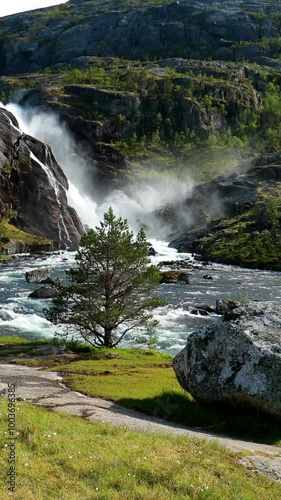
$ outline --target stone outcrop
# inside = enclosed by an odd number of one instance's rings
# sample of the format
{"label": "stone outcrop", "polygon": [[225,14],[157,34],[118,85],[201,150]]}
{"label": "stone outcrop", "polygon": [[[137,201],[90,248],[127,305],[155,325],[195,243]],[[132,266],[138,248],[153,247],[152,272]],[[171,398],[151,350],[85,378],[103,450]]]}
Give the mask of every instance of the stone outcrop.
{"label": "stone outcrop", "polygon": [[242,406],[246,404],[274,414],[281,416],[281,315],[279,306],[271,303],[249,302],[226,313],[222,318],[192,334],[188,337],[186,347],[174,358],[174,369],[180,385],[192,395],[198,402],[226,405]]}
{"label": "stone outcrop", "polygon": [[36,299],[49,299],[53,297],[56,293],[55,289],[51,286],[46,285],[35,290],[29,294],[29,298]]}
{"label": "stone outcrop", "polygon": [[171,271],[163,271],[161,272],[160,283],[171,284],[188,284],[189,282],[189,275],[187,271],[169,270]]}
{"label": "stone outcrop", "polygon": [[[68,182],[62,170],[56,161],[49,146],[29,136],[22,133],[14,116],[5,109],[0,109],[0,219],[12,213],[12,222],[16,228],[20,229],[34,236],[33,246],[29,245],[35,250],[49,250],[69,248],[73,250],[78,248],[81,234],[85,231],[74,209],[68,206],[67,197]],[[22,247],[22,251],[29,249],[22,241],[22,245],[14,244],[15,250]],[[49,241],[48,245],[42,246],[41,237]],[[14,248],[11,242],[9,252]]]}
{"label": "stone outcrop", "polygon": [[25,277],[27,282],[30,283],[52,283],[51,277],[50,276],[51,272],[51,268],[38,268],[33,270],[25,272]]}
{"label": "stone outcrop", "polygon": [[[281,230],[279,211],[274,208],[274,201],[281,177],[281,154],[274,152],[260,155],[237,167],[238,171],[230,175],[225,175],[205,184],[196,186],[188,199],[158,212],[157,217],[161,220],[173,227],[174,233],[171,238],[170,246],[182,252],[192,252],[198,255],[200,259],[255,268],[280,270],[280,254],[279,241]],[[189,222],[183,232],[184,221],[182,213]]]}

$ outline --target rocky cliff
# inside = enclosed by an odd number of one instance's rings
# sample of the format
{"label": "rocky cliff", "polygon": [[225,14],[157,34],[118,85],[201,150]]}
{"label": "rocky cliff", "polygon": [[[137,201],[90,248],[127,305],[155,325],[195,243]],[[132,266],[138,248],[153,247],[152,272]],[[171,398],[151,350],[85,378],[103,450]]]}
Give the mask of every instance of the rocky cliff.
{"label": "rocky cliff", "polygon": [[68,184],[65,176],[53,155],[50,147],[32,137],[22,133],[14,116],[6,110],[1,107],[0,112],[0,229],[0,247],[2,251],[11,252],[43,249],[48,250],[67,248],[74,250],[78,248],[81,234],[85,231],[76,213],[67,203],[67,192]]}
{"label": "rocky cliff", "polygon": [[[100,0],[90,1],[72,1],[59,6],[12,16],[0,20],[0,65],[2,74],[17,74],[29,71],[38,71],[45,67],[72,61],[81,56],[105,56],[137,59],[171,57],[182,57],[194,59],[204,59],[209,58],[235,61],[245,59],[263,64],[266,60],[271,64],[281,65],[275,56],[276,47],[270,40],[278,39],[280,32],[280,23],[275,14],[281,11],[280,2],[268,2],[264,0],[246,1],[234,0],[230,2],[206,0],[199,2],[193,0],[163,1],[146,2],[141,0],[121,2],[117,0],[106,2]],[[264,45],[265,38],[270,42]]]}
{"label": "rocky cliff", "polygon": [[[171,206],[157,215],[161,218],[165,217],[173,221],[173,227],[179,234],[171,241],[169,245],[182,251],[190,251],[201,255],[204,259],[249,267],[281,270],[280,256],[281,248],[281,201],[280,197],[281,179],[281,154],[276,152],[271,152],[257,157],[240,165],[241,170],[229,175],[221,176],[211,182],[195,187],[192,196],[181,204]],[[189,216],[190,225],[182,232],[184,224],[182,213]]]}
{"label": "rocky cliff", "polygon": [[[0,20],[0,97],[6,103],[10,98],[30,109],[55,113],[70,129],[77,143],[77,152],[87,160],[89,194],[95,189],[97,203],[102,193],[109,193],[112,187],[124,188],[127,184],[136,186],[140,180],[156,185],[159,177],[178,177],[183,184],[190,175],[198,185],[188,199],[166,207],[153,219],[159,225],[167,224],[177,248],[191,250],[209,259],[258,267],[279,268],[281,204],[278,171],[280,163],[281,81],[280,51],[281,3],[262,0],[222,2],[209,0],[199,2],[191,0],[145,2],[141,0],[120,2],[110,2],[74,0],[60,6],[16,15]],[[18,228],[34,228],[36,235],[44,228],[44,235],[53,239],[67,238],[63,225],[67,213],[73,219],[72,212],[67,208],[61,213],[55,199],[57,193],[54,189],[49,204],[50,217],[55,214],[51,226],[37,222],[24,196],[16,208]],[[49,161],[43,147],[37,145],[34,153],[32,139],[21,139],[19,144],[24,144],[40,162],[30,157],[24,163],[42,174],[41,162]],[[11,187],[2,196],[3,213],[15,205]],[[6,172],[3,185],[15,177],[15,172],[5,160]],[[32,181],[25,172],[22,183],[34,203],[29,186]],[[53,173],[58,172],[53,157],[47,165]],[[59,186],[67,186],[58,173]],[[64,207],[64,189],[60,187],[60,195]],[[52,227],[52,237],[47,231]]]}

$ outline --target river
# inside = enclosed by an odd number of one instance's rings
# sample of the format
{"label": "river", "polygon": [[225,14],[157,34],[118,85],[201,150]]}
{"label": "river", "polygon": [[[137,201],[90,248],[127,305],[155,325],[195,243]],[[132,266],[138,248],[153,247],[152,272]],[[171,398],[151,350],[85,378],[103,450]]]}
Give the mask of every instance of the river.
{"label": "river", "polygon": [[[157,340],[157,349],[173,355],[179,352],[185,345],[187,336],[196,329],[214,320],[216,316],[204,317],[189,313],[190,305],[207,304],[214,306],[217,299],[233,299],[244,300],[248,299],[265,300],[281,303],[281,277],[279,272],[255,270],[217,264],[202,265],[198,262],[195,269],[190,269],[190,284],[164,284],[158,287],[156,293],[167,301],[168,305],[155,310],[154,316],[159,322],[156,332]],[[26,339],[43,338],[52,338],[59,329],[46,320],[42,309],[50,304],[51,300],[37,300],[28,298],[29,293],[40,285],[27,283],[25,279],[25,272],[38,267],[52,267],[52,276],[63,277],[64,271],[74,264],[74,252],[61,252],[56,254],[41,257],[22,259],[17,259],[0,264],[0,334],[5,335],[16,335]],[[158,254],[150,259],[155,263],[165,260],[177,260],[191,258],[189,254],[179,254],[176,250],[168,248],[168,244],[160,241],[151,241]],[[122,347],[141,347],[147,344],[149,336],[144,332],[131,332],[122,343]],[[208,280],[203,277],[208,273],[213,279]]]}
{"label": "river", "polygon": [[[160,321],[155,334],[158,340],[157,349],[174,355],[184,347],[187,337],[191,332],[215,319],[215,317],[201,317],[190,313],[190,306],[196,304],[207,304],[214,306],[217,299],[235,299],[242,300],[251,299],[270,300],[281,303],[280,273],[256,270],[250,270],[237,267],[214,264],[203,265],[198,262],[190,272],[190,284],[159,285],[156,293],[168,301],[168,305],[155,311],[155,318]],[[93,227],[102,219],[103,214],[111,204],[116,215],[128,218],[130,226],[133,230],[138,230],[138,221],[142,214],[151,212],[178,196],[184,197],[192,188],[192,180],[187,176],[185,182],[178,182],[174,179],[167,179],[164,183],[160,180],[157,188],[142,184],[134,192],[115,190],[98,205],[95,201],[94,191],[91,198],[85,195],[85,186],[87,182],[87,164],[81,160],[71,136],[54,115],[39,112],[33,109],[25,110],[14,104],[5,107],[17,117],[21,130],[51,145],[53,151],[70,182],[69,203],[74,206],[84,222]],[[36,300],[28,298],[29,293],[39,286],[27,283],[25,279],[25,272],[37,267],[51,267],[53,277],[64,277],[64,271],[74,264],[74,253],[60,252],[49,256],[13,260],[0,263],[0,334],[18,335],[24,338],[52,338],[58,329],[44,318],[43,309],[51,302],[44,300]],[[168,243],[161,240],[163,236],[157,227],[152,235],[157,234],[158,240],[154,240],[148,235],[149,240],[157,252],[156,256],[151,258],[152,263],[193,258],[188,254],[181,254],[168,247]],[[147,345],[149,337],[145,331],[129,333],[121,345],[138,347]],[[212,275],[210,280],[203,278],[207,274]]]}

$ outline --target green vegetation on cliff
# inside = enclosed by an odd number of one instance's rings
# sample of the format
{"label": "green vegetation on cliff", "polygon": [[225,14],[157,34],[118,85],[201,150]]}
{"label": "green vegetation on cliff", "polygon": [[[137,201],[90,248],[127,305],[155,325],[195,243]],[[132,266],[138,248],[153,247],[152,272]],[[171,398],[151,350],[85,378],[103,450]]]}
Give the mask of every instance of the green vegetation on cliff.
{"label": "green vegetation on cliff", "polygon": [[1,219],[0,224],[0,252],[15,253],[27,251],[29,250],[30,246],[47,246],[52,244],[51,240],[28,233],[20,229],[13,225],[10,221],[10,216],[6,216]]}
{"label": "green vegetation on cliff", "polygon": [[267,193],[262,191],[257,197],[256,203],[249,210],[244,210],[242,214],[234,215],[213,221],[205,235],[200,239],[200,250],[205,258],[225,263],[255,268],[270,269],[281,270],[281,185],[279,181],[273,189],[269,189]]}
{"label": "green vegetation on cliff", "polygon": [[[113,2],[91,1],[73,2],[47,9],[23,14],[0,22],[0,67],[4,76],[0,78],[0,97],[5,101],[20,89],[20,104],[54,112],[65,122],[82,148],[90,165],[93,184],[109,189],[142,180],[154,182],[159,177],[167,175],[185,180],[189,176],[198,184],[250,166],[250,157],[272,149],[276,152],[281,151],[281,57],[281,11],[275,2],[244,3],[233,1],[233,5],[223,2],[170,2],[165,0]],[[277,226],[259,228],[260,211],[266,210],[267,201],[256,198],[259,206],[239,203],[239,211],[224,211],[225,220],[212,221],[212,232],[201,241],[202,250],[210,258],[262,267],[278,266],[279,239]],[[207,216],[208,222],[215,217],[210,212]],[[267,187],[260,184],[261,190],[266,193]]]}

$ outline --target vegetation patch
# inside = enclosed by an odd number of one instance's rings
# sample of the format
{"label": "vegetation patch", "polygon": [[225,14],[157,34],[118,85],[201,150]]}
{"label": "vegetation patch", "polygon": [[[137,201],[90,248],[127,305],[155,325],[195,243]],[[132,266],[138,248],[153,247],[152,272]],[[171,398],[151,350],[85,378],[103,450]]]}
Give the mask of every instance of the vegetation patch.
{"label": "vegetation patch", "polygon": [[[64,343],[65,353],[54,356],[40,356],[36,351],[44,341],[23,341],[19,339],[18,349],[15,353],[11,347],[18,342],[11,338],[10,362],[22,365],[43,367],[53,371],[58,371],[63,377],[66,384],[71,388],[92,397],[99,397],[114,401],[122,406],[197,429],[235,436],[245,439],[277,445],[281,445],[280,421],[268,416],[262,415],[256,411],[245,407],[243,411],[243,419],[241,419],[241,409],[221,410],[214,407],[202,407],[185,391],[179,385],[172,367],[173,357],[169,355],[152,350],[95,348],[74,342]],[[8,337],[3,337],[1,350],[7,349],[10,342]],[[30,352],[24,350],[25,345],[34,349]]]}
{"label": "vegetation patch", "polygon": [[8,248],[10,241],[14,241],[24,245],[47,245],[52,243],[52,241],[45,238],[33,235],[22,230],[13,225],[10,221],[10,217],[8,216],[2,218],[0,222],[0,233],[1,237],[0,242],[0,249],[4,250]]}
{"label": "vegetation patch", "polygon": [[281,192],[279,187],[266,191],[261,191],[258,195],[258,199],[256,203],[250,210],[246,210],[243,214],[219,220],[213,222],[211,231],[200,240],[201,250],[204,256],[213,260],[222,262],[250,267],[268,269],[280,270],[281,240]]}
{"label": "vegetation patch", "polygon": [[[14,497],[41,500],[49,498],[93,499],[116,500],[122,498],[153,500],[164,498],[179,500],[187,498],[201,499],[208,498],[224,499],[229,498],[261,499],[278,498],[281,493],[280,484],[246,469],[239,463],[239,457],[216,444],[182,437],[177,438],[151,434],[139,433],[103,424],[87,422],[80,418],[67,415],[61,415],[21,402],[16,402],[16,464],[17,482]],[[5,473],[8,469],[8,458],[9,452],[7,434],[7,400],[1,398],[0,404],[1,453],[0,458],[1,469],[3,473],[0,487],[1,497],[8,498],[8,486]]]}

